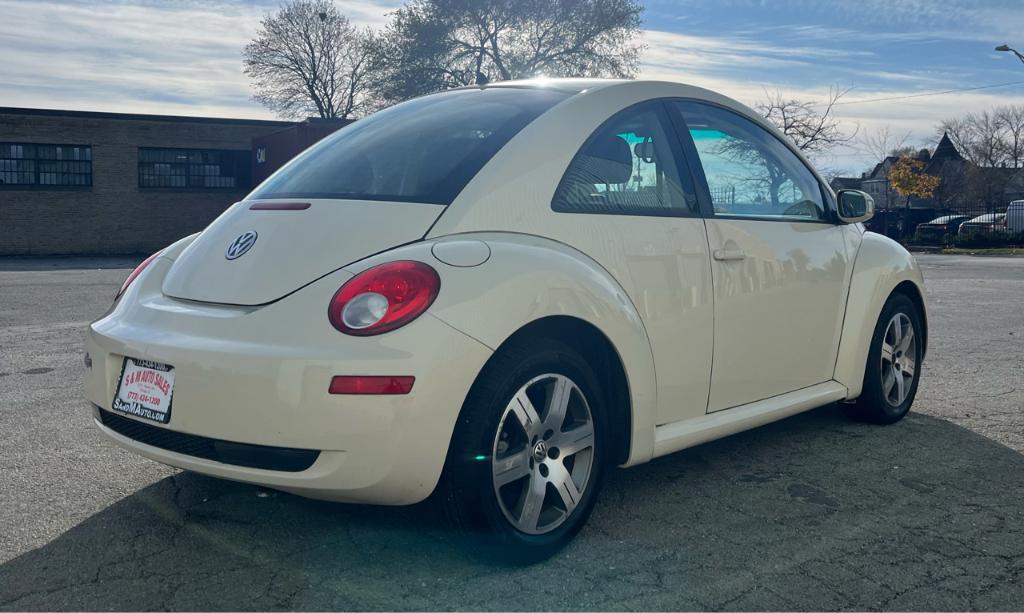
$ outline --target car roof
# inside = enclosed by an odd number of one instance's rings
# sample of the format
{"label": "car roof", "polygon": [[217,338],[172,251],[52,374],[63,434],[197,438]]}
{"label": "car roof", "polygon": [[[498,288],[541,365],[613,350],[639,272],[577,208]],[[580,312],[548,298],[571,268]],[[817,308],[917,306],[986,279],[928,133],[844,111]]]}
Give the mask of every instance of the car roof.
{"label": "car roof", "polygon": [[556,78],[538,77],[536,78],[495,82],[487,84],[483,88],[524,88],[547,89],[575,94],[590,90],[628,82],[643,82],[626,79],[578,78]]}
{"label": "car roof", "polygon": [[[428,238],[465,232],[493,230],[496,219],[504,221],[504,228],[544,236],[546,222],[563,219],[551,210],[550,198],[572,160],[589,137],[610,118],[627,109],[653,100],[676,99],[700,101],[726,109],[766,130],[802,162],[827,191],[830,207],[833,197],[827,183],[802,153],[775,127],[756,111],[731,98],[701,87],[663,80],[563,79],[531,79],[523,81],[500,82],[466,89],[534,88],[549,87],[564,93],[565,98],[540,115],[503,146],[459,194],[428,234]],[[544,198],[523,198],[526,193],[533,194],[544,193]],[[513,202],[518,203],[514,210],[508,204]]]}

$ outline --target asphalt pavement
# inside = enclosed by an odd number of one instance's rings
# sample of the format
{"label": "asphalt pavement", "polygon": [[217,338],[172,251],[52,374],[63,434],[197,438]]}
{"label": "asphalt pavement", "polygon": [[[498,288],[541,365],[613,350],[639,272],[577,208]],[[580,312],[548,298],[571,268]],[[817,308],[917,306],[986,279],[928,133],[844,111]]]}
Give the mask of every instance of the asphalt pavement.
{"label": "asphalt pavement", "polygon": [[728,610],[807,609],[1024,610],[1024,259],[921,255],[931,305],[930,344],[917,401],[907,420],[884,428],[850,421],[835,404],[637,467],[613,472],[589,524],[565,551],[548,562],[525,568],[502,567],[474,558],[446,531],[429,504],[390,508],[330,504],[175,470],[122,451],[97,433],[81,392],[83,328],[105,311],[133,260],[0,260],[0,609],[60,610],[243,609],[724,609]]}

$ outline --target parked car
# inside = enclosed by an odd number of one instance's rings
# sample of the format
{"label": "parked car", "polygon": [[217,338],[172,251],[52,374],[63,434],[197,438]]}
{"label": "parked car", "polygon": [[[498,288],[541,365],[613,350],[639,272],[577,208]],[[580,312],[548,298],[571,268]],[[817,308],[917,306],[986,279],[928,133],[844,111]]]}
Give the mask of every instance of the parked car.
{"label": "parked car", "polygon": [[927,242],[942,242],[947,234],[956,234],[961,224],[971,218],[969,216],[961,215],[946,215],[932,220],[926,223],[918,225],[916,231],[918,239]]}
{"label": "parked car", "polygon": [[415,503],[434,493],[454,524],[488,552],[520,562],[548,557],[578,532],[590,514],[609,468],[632,465],[836,401],[849,401],[856,415],[883,424],[901,420],[914,400],[926,345],[927,322],[920,269],[900,244],[863,229],[874,203],[863,191],[833,191],[804,157],[756,112],[724,96],[699,88],[657,81],[539,80],[463,88],[405,102],[344,127],[287,164],[205,229],[151,256],[127,277],[110,311],[88,327],[86,389],[99,430],[127,449],[171,466],[324,499],[390,505]]}
{"label": "parked car", "polygon": [[1006,229],[1006,223],[1007,215],[1004,213],[990,213],[975,217],[961,224],[959,229],[958,234],[963,235],[979,232],[989,232]]}
{"label": "parked car", "polygon": [[1009,232],[1016,233],[1024,233],[1024,200],[1017,200],[1009,203],[1007,210],[1005,223]]}

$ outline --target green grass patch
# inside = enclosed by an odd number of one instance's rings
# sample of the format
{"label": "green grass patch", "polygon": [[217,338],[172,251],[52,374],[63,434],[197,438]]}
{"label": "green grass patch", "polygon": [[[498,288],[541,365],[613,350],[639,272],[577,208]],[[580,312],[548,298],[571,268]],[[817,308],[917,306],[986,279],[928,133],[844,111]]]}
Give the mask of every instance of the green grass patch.
{"label": "green grass patch", "polygon": [[1006,247],[976,248],[947,247],[941,250],[941,254],[960,255],[995,256],[1024,256],[1024,247]]}

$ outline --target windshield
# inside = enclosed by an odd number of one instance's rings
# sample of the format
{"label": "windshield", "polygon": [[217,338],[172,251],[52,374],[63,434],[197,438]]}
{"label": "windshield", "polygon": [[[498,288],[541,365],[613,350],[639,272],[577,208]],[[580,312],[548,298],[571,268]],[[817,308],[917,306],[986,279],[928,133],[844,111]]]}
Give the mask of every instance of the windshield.
{"label": "windshield", "polygon": [[539,88],[487,88],[457,90],[415,99],[384,110],[345,127],[308,150],[256,188],[249,198],[333,198],[449,204],[492,156],[528,123],[571,94]]}

